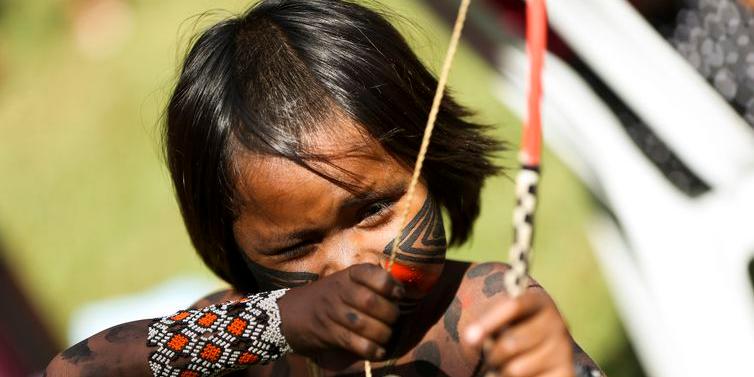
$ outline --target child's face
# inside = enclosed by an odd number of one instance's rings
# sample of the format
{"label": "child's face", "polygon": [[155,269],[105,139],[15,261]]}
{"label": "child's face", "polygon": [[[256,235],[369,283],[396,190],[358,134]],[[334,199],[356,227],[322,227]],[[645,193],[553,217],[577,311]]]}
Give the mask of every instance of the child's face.
{"label": "child's face", "polygon": [[[287,159],[267,156],[249,155],[240,158],[238,187],[243,204],[234,227],[235,239],[250,261],[249,265],[256,279],[266,289],[299,285],[360,263],[384,264],[401,221],[401,211],[406,202],[405,191],[411,176],[410,171],[394,159],[374,140],[361,136],[351,127],[344,127],[344,132],[335,137],[330,136],[312,141],[316,146],[314,152],[338,156],[329,161],[333,166],[316,162],[313,167],[327,175],[357,186],[356,192],[352,192]],[[440,208],[429,195],[425,185],[421,182],[417,187],[392,275],[406,283],[409,297],[418,298],[426,294],[439,277],[444,263],[446,245]]]}

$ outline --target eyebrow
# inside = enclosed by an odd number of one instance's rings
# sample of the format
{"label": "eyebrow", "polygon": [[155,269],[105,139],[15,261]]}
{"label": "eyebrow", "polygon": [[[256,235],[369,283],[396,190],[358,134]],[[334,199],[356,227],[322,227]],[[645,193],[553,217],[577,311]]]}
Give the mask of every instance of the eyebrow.
{"label": "eyebrow", "polygon": [[[379,190],[371,189],[364,190],[360,193],[353,194],[343,200],[339,206],[339,213],[351,208],[360,207],[381,199],[393,199],[397,200],[406,193],[407,182],[402,181]],[[271,255],[276,253],[283,249],[293,247],[303,242],[322,237],[324,230],[317,228],[308,228],[295,230],[280,236],[272,237],[268,243],[275,247],[264,248],[260,253]]]}
{"label": "eyebrow", "polygon": [[407,183],[402,181],[381,190],[370,189],[358,194],[354,194],[343,200],[339,207],[339,211],[355,207],[358,207],[376,200],[388,198],[394,198],[396,199],[405,194]]}
{"label": "eyebrow", "polygon": [[[309,229],[305,229],[293,231],[286,234],[281,237],[275,239],[275,243],[286,245],[281,248],[290,247],[287,245],[294,245],[299,242],[308,240],[316,238],[322,235],[323,232],[321,230],[314,228]],[[278,250],[282,247],[277,247]]]}
{"label": "eyebrow", "polygon": [[282,250],[294,247],[300,244],[322,236],[324,232],[320,229],[312,228],[310,229],[304,229],[286,233],[278,236],[275,236],[264,242],[267,246],[261,247],[257,250],[260,254],[269,255],[274,255],[280,253]]}

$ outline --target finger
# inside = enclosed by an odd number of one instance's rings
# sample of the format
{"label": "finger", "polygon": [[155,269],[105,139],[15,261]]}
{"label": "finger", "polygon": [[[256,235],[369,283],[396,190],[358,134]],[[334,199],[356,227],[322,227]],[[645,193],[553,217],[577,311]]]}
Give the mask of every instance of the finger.
{"label": "finger", "polygon": [[373,341],[353,332],[350,330],[338,324],[331,324],[329,330],[335,335],[336,345],[345,350],[365,360],[379,360],[384,359],[386,353],[385,349]]}
{"label": "finger", "polygon": [[348,307],[341,310],[333,311],[332,320],[351,331],[377,343],[383,345],[388,342],[392,334],[392,329],[377,319],[372,318],[368,315],[357,311],[352,308]]}
{"label": "finger", "polygon": [[376,293],[365,286],[357,285],[350,289],[338,291],[342,300],[345,304],[358,311],[364,313],[369,313],[370,316],[388,325],[392,325],[398,318],[400,313],[397,304],[392,302]]}
{"label": "finger", "polygon": [[537,376],[557,367],[558,368],[571,363],[570,359],[566,359],[567,350],[563,348],[564,342],[560,339],[554,339],[550,338],[539,345],[525,353],[512,358],[502,367],[501,374],[504,377],[532,377]]}
{"label": "finger", "polygon": [[466,342],[473,346],[478,346],[483,338],[487,337],[498,331],[505,325],[521,319],[526,316],[540,309],[546,304],[548,299],[546,295],[536,290],[531,291],[527,291],[521,296],[515,299],[507,298],[502,298],[503,302],[494,306],[481,316],[478,320],[467,327],[464,337]]}
{"label": "finger", "polygon": [[370,264],[360,264],[351,267],[349,270],[349,276],[353,281],[365,286],[384,297],[388,297],[394,299],[399,299],[403,298],[405,291],[404,287],[386,271],[378,265]]}
{"label": "finger", "polygon": [[541,344],[549,336],[554,333],[558,333],[562,323],[558,318],[553,315],[548,311],[538,313],[538,314],[503,331],[495,340],[493,345],[485,354],[488,364],[493,365],[501,365],[511,358],[528,351]]}

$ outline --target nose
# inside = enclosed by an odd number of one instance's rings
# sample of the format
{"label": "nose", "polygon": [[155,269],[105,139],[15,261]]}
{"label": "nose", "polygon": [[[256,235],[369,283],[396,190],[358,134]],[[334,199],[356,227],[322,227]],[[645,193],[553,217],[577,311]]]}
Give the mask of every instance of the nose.
{"label": "nose", "polygon": [[376,237],[367,237],[362,234],[353,234],[343,237],[337,240],[333,240],[322,246],[321,251],[325,260],[325,265],[321,275],[325,276],[343,270],[353,265],[366,263],[380,265],[382,261],[382,250],[384,246],[380,247],[381,240],[373,239]]}

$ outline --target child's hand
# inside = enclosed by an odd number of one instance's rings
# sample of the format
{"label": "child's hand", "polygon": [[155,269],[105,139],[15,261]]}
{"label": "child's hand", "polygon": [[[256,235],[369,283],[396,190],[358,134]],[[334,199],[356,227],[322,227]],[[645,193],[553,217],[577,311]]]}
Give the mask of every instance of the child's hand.
{"label": "child's hand", "polygon": [[392,334],[391,325],[397,320],[399,313],[397,302],[405,293],[404,288],[388,273],[377,265],[359,264],[325,277],[309,285],[291,289],[278,302],[281,314],[283,334],[294,352],[307,356],[316,356],[329,355],[328,359],[337,359],[340,353],[340,359],[353,359],[347,355],[369,360],[379,360],[385,357],[385,346]]}
{"label": "child's hand", "polygon": [[504,377],[574,377],[574,369],[571,338],[563,321],[554,303],[541,288],[528,288],[520,297],[515,299],[505,296],[499,297],[483,315],[467,327],[463,338],[474,347],[482,347],[487,369]]}

